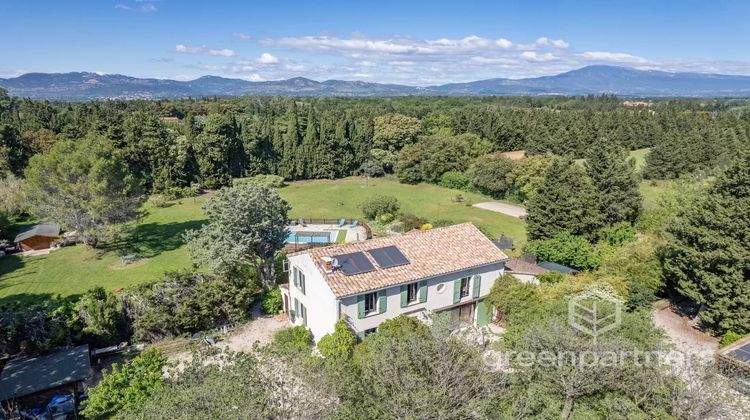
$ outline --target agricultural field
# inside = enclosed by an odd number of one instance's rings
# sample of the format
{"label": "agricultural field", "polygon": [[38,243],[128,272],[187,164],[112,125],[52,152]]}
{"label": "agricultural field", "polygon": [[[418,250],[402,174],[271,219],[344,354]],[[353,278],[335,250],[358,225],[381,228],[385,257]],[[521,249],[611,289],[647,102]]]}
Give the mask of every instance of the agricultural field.
{"label": "agricultural field", "polygon": [[[10,256],[0,259],[0,302],[14,300],[24,301],[50,295],[71,296],[78,295],[95,286],[100,286],[112,290],[158,279],[164,271],[188,268],[191,264],[182,239],[182,232],[201,226],[205,219],[201,206],[208,198],[204,196],[170,202],[167,207],[144,206],[143,215],[137,222],[126,225],[121,239],[96,251],[80,245],[61,249],[44,256],[22,257]],[[353,177],[332,181],[328,180],[296,182],[282,188],[278,191],[292,206],[290,218],[361,218],[362,214],[357,205],[369,196],[384,194],[398,197],[403,210],[431,220],[446,219],[457,223],[471,221],[496,236],[503,233],[514,238],[519,246],[525,242],[525,225],[523,220],[497,213],[472,207],[474,203],[488,200],[486,196],[452,190],[430,184],[404,185],[391,178],[367,179]],[[135,255],[137,259],[134,263],[122,265],[120,255]],[[463,202],[455,202],[458,194],[463,195]]]}

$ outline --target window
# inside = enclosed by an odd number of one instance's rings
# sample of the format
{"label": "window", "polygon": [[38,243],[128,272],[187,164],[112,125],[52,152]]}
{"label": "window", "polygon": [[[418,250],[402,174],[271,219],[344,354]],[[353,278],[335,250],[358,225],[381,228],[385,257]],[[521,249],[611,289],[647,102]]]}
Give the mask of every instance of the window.
{"label": "window", "polygon": [[364,308],[365,314],[369,314],[377,310],[377,292],[372,292],[374,293],[369,293],[364,295]]}
{"label": "window", "polygon": [[364,331],[364,335],[365,337],[369,335],[377,332],[377,327],[373,328],[371,328]]}
{"label": "window", "polygon": [[445,291],[446,287],[444,283],[441,283],[437,285],[436,289],[438,293],[443,293]]}
{"label": "window", "polygon": [[303,272],[296,267],[294,267],[293,270],[293,282],[296,288],[300,290],[302,294],[305,294],[305,276]]}
{"label": "window", "polygon": [[306,308],[304,304],[301,303],[299,304],[300,308],[300,316],[302,319],[303,326],[307,327],[307,313]]}
{"label": "window", "polygon": [[419,285],[418,283],[412,283],[407,286],[407,303],[410,304],[416,302],[418,297]]}
{"label": "window", "polygon": [[285,273],[289,272],[289,261],[288,259],[284,259],[282,263],[282,271]]}
{"label": "window", "polygon": [[469,296],[470,290],[470,277],[465,277],[461,279],[460,288],[460,298],[463,298]]}

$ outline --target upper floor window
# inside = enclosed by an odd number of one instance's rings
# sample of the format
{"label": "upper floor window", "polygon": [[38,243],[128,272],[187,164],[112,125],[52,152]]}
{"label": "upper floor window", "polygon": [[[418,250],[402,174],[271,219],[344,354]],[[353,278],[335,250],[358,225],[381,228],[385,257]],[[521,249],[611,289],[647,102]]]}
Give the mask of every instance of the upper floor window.
{"label": "upper floor window", "polygon": [[419,283],[412,283],[407,286],[407,304],[410,304],[416,302],[418,298],[419,287]]}
{"label": "upper floor window", "polygon": [[296,267],[293,267],[293,282],[296,288],[301,291],[302,294],[305,294],[305,276],[303,272]]}
{"label": "upper floor window", "polygon": [[365,314],[369,314],[375,312],[377,308],[377,303],[378,299],[377,292],[371,292],[373,293],[368,293],[364,295],[364,310]]}
{"label": "upper floor window", "polygon": [[460,289],[460,298],[463,298],[469,296],[470,290],[470,277],[463,277],[465,278],[461,278]]}

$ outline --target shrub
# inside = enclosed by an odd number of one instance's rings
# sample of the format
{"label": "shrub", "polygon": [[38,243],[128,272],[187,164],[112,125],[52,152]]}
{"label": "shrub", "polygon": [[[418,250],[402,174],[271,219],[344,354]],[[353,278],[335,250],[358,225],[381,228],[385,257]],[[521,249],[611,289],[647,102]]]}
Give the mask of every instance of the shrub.
{"label": "shrub", "polygon": [[335,331],[322,337],[317,347],[321,354],[328,359],[336,361],[346,360],[350,358],[354,349],[356,342],[356,337],[346,324],[343,318],[338,320],[335,325]]}
{"label": "shrub", "polygon": [[533,241],[525,247],[525,251],[536,254],[539,260],[546,261],[550,261],[569,266],[581,270],[595,269],[601,262],[601,257],[595,248],[587,239],[582,236],[573,235],[568,232],[561,232],[550,239]]}
{"label": "shrub", "polygon": [[525,283],[521,282],[510,274],[504,274],[495,281],[487,298],[487,302],[496,308],[502,318],[506,318],[514,314],[531,307],[538,303],[540,299],[538,295],[537,286],[531,283]]}
{"label": "shrub", "polygon": [[447,188],[463,190],[468,188],[470,183],[469,179],[464,173],[456,171],[448,171],[441,175],[440,179],[438,183],[439,185]]}
{"label": "shrub", "polygon": [[377,217],[377,221],[382,224],[387,224],[395,220],[395,216],[393,214],[389,213],[384,213],[386,214],[382,214]]}
{"label": "shrub", "polygon": [[199,185],[192,185],[188,187],[171,187],[167,189],[164,193],[170,200],[174,200],[184,198],[194,197],[201,193]]}
{"label": "shrub", "polygon": [[421,226],[427,223],[427,220],[410,213],[408,213],[401,215],[400,220],[402,224],[403,231],[405,232],[421,228]]}
{"label": "shrub", "polygon": [[278,314],[282,307],[282,296],[279,288],[277,287],[263,293],[261,297],[261,303],[263,310],[266,314],[274,315]]}
{"label": "shrub", "polygon": [[165,274],[163,280],[139,286],[126,294],[124,306],[127,314],[133,321],[134,337],[138,340],[152,341],[189,332],[195,332],[215,328],[228,323],[240,322],[246,319],[249,312],[253,291],[246,281],[232,280],[197,272],[170,272]]}
{"label": "shrub", "polygon": [[598,231],[597,236],[600,242],[603,242],[613,246],[619,246],[636,239],[636,232],[633,226],[628,222],[623,222],[610,226],[606,226]]}
{"label": "shrub", "polygon": [[149,199],[149,203],[155,207],[159,208],[163,208],[167,206],[168,205],[168,201],[167,197],[161,194],[153,194],[155,195],[151,195]]}
{"label": "shrub", "polygon": [[308,328],[301,326],[294,326],[296,327],[287,328],[277,331],[273,337],[273,346],[278,351],[286,353],[295,353],[310,350],[313,342],[313,336]]}
{"label": "shrub", "polygon": [[438,219],[431,222],[431,225],[435,228],[450,226],[455,224],[455,222],[451,220],[445,219]]}
{"label": "shrub", "polygon": [[720,347],[725,347],[746,337],[750,335],[750,333],[741,334],[733,331],[727,331],[720,341]]}
{"label": "shrub", "polygon": [[112,293],[106,291],[103,287],[98,287],[88,291],[82,295],[81,299],[76,303],[75,308],[77,313],[84,325],[82,332],[92,344],[103,345],[108,345],[113,343],[116,339],[120,338],[123,330],[124,324],[123,314],[117,297]]}
{"label": "shrub", "polygon": [[468,171],[471,184],[486,194],[496,197],[500,197],[504,196],[510,191],[512,184],[510,174],[515,163],[501,153],[493,153],[478,158],[470,170]]}
{"label": "shrub", "polygon": [[233,184],[235,186],[245,185],[249,184],[267,187],[270,188],[281,188],[286,185],[283,177],[282,176],[266,174],[262,174],[251,177],[234,179]]}
{"label": "shrub", "polygon": [[115,363],[109,373],[105,371],[102,379],[95,387],[90,389],[86,408],[82,413],[88,418],[109,417],[121,410],[136,408],[149,396],[164,383],[162,370],[166,364],[166,359],[156,348],[149,348],[129,362],[120,367]]}
{"label": "shrub", "polygon": [[379,216],[385,214],[396,214],[400,208],[400,204],[397,198],[391,196],[382,195],[378,196],[372,197],[359,204],[359,207],[367,220],[374,220]]}
{"label": "shrub", "polygon": [[547,284],[552,284],[559,283],[565,280],[565,275],[561,273],[554,271],[549,271],[542,274],[536,276],[540,283]]}
{"label": "shrub", "polygon": [[651,308],[651,306],[657,299],[654,289],[653,289],[646,284],[636,281],[631,281],[628,285],[628,297],[626,304],[627,309],[631,311],[637,311]]}

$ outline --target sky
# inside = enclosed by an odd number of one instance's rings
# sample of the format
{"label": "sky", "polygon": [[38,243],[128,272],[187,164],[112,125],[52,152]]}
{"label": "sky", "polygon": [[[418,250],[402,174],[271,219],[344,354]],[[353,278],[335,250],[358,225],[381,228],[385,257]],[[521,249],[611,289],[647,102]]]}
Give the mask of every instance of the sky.
{"label": "sky", "polygon": [[646,69],[750,75],[750,0],[697,0],[461,1],[432,0],[308,1],[72,0],[0,0],[0,77],[14,77],[23,73],[85,71],[188,81],[207,74],[256,81],[277,80],[300,76],[317,80],[340,79],[422,86],[500,77],[517,78],[551,75],[593,64],[615,65]]}

